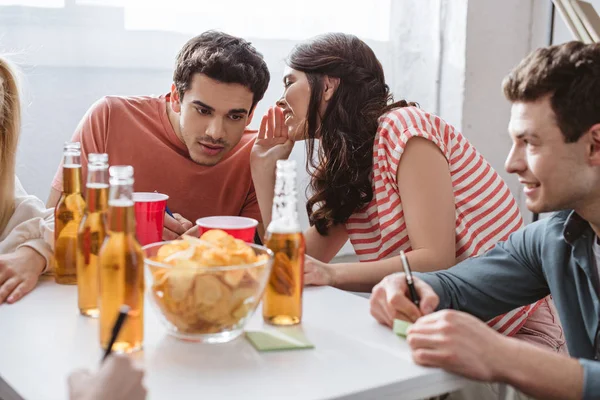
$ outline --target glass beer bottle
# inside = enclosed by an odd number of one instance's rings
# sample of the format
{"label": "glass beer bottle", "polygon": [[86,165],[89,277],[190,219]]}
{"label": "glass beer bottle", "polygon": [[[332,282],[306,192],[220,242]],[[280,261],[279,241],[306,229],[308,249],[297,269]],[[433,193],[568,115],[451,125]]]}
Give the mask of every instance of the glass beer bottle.
{"label": "glass beer bottle", "polygon": [[55,247],[54,256],[56,264],[56,282],[60,284],[77,284],[76,261],[77,255],[77,234],[80,222],[86,205],[81,192],[81,155],[79,142],[66,142],[64,146],[63,171],[63,192],[55,208]]}
{"label": "glass beer bottle", "polygon": [[293,325],[301,322],[302,314],[302,301],[304,268],[305,240],[299,224],[297,212],[296,183],[296,162],[292,160],[277,160],[276,181],[271,222],[267,228],[266,245],[274,254],[274,258],[272,270],[265,292],[262,309],[265,322],[275,325]]}
{"label": "glass beer bottle", "polygon": [[98,257],[100,248],[105,238],[107,230],[108,194],[109,189],[108,168],[108,154],[102,154],[90,153],[88,157],[88,175],[86,187],[86,208],[78,231],[77,252],[77,269],[78,303],[80,314],[94,318],[98,317]]}
{"label": "glass beer bottle", "polygon": [[143,255],[141,247],[136,238],[135,220],[133,194],[133,166],[113,166],[109,168],[110,178],[110,189],[108,219],[108,234],[101,248],[99,256],[99,302],[100,324],[100,340],[102,348],[106,349],[112,333],[112,328],[117,318],[121,305],[125,304],[130,307],[130,312],[113,346],[114,352],[133,352],[142,348],[143,338],[143,322],[144,304]]}

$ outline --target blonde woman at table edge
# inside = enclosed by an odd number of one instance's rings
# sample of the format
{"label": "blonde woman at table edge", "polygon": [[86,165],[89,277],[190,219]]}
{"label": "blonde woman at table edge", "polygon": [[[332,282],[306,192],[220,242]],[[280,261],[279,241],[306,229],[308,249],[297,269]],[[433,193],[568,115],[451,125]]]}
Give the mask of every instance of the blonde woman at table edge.
{"label": "blonde woman at table edge", "polygon": [[52,253],[54,219],[52,210],[45,207],[42,201],[26,193],[15,174],[16,153],[20,130],[20,100],[16,76],[8,61],[0,57],[0,256],[0,303],[14,303],[34,288],[40,275],[49,267]]}
{"label": "blonde woman at table edge", "polygon": [[[308,285],[329,285],[347,290],[369,291],[386,276],[402,270],[399,252],[404,249],[413,271],[425,272],[446,269],[467,258],[482,254],[523,226],[518,207],[507,185],[459,131],[440,118],[404,100],[394,103],[385,80],[383,68],[370,47],[355,36],[341,33],[329,33],[300,44],[291,51],[283,78],[284,92],[276,107],[271,107],[262,120],[258,137],[251,156],[251,170],[264,225],[270,224],[276,160],[288,158],[296,141],[305,140],[312,193],[306,206],[311,226],[305,233],[307,254],[304,279]],[[546,298],[537,303],[519,308],[487,322],[505,336],[516,336],[559,351],[564,350],[564,337],[550,299]],[[330,264],[332,259],[349,238],[361,262]],[[415,321],[420,315],[405,315],[406,320]]]}
{"label": "blonde woman at table edge", "polygon": [[[20,129],[20,99],[15,71],[6,59],[0,56],[0,183],[0,269],[0,305],[7,298],[7,303],[14,303],[34,288],[40,275],[47,269],[52,255],[53,221],[53,209],[46,209],[42,201],[33,196],[27,195],[15,175],[15,158]],[[70,375],[68,383],[71,400],[99,400],[103,399],[126,400],[137,400],[146,398],[146,390],[142,384],[143,372],[135,367],[128,357],[111,355],[96,374],[81,370]]]}

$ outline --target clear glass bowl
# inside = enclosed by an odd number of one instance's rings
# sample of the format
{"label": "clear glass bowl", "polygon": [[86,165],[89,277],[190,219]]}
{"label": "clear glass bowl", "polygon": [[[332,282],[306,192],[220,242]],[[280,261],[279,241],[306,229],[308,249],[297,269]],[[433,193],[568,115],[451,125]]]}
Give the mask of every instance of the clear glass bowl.
{"label": "clear glass bowl", "polygon": [[238,337],[253,314],[261,299],[272,268],[273,254],[267,247],[250,244],[256,255],[267,254],[267,258],[253,264],[215,267],[174,266],[149,259],[155,256],[161,246],[171,242],[158,242],[143,247],[145,258],[147,293],[163,324],[171,335],[184,340],[211,343],[222,343],[230,341]]}

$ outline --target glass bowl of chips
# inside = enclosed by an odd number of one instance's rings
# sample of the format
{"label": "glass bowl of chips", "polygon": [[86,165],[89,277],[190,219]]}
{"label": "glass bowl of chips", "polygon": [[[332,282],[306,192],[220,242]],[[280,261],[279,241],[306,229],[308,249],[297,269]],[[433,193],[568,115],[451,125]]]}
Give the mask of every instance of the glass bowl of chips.
{"label": "glass bowl of chips", "polygon": [[198,238],[184,235],[180,240],[155,243],[143,247],[145,256],[147,292],[161,319],[170,334],[181,339],[209,343],[223,343],[234,339],[242,333],[245,325],[252,316],[261,299],[272,268],[273,254],[268,248],[239,240],[220,230],[210,230]]}

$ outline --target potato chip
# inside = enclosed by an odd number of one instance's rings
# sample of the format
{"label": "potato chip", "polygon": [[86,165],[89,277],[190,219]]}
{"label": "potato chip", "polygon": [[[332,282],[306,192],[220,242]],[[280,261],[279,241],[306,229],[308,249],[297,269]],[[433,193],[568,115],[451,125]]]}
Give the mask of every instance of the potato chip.
{"label": "potato chip", "polygon": [[194,293],[196,309],[200,311],[200,313],[204,319],[211,322],[215,322],[229,313],[229,304],[231,296],[231,290],[220,280],[213,276],[208,275],[197,277]]}
{"label": "potato chip", "polygon": [[224,296],[229,297],[231,292],[229,290],[217,277],[210,275],[197,275],[195,281],[194,294],[196,305],[201,306],[211,306],[217,304]]}
{"label": "potato chip", "polygon": [[166,258],[172,254],[184,250],[189,247],[189,243],[183,241],[174,241],[164,245],[160,247],[157,253],[156,258],[157,261],[162,262]]}
{"label": "potato chip", "polygon": [[237,243],[235,248],[229,252],[232,265],[236,265],[251,264],[255,263],[257,261],[257,257],[253,249],[245,244],[241,246]]}
{"label": "potato chip", "polygon": [[[174,264],[181,260],[189,260],[193,258],[196,250],[196,246],[191,246],[186,249],[173,253],[166,257],[165,257],[163,262]],[[172,262],[175,261],[175,263]]]}
{"label": "potato chip", "polygon": [[199,264],[207,266],[231,266],[231,258],[227,250],[219,247],[216,248],[211,248],[204,251],[199,258],[195,259]]}
{"label": "potato chip", "polygon": [[188,295],[194,284],[194,279],[196,275],[195,271],[182,268],[176,268],[170,270],[167,275],[167,281],[169,289],[169,294],[173,299],[175,301],[182,301]]}
{"label": "potato chip", "polygon": [[233,311],[238,308],[242,305],[248,303],[254,303],[257,299],[255,298],[257,290],[256,286],[249,288],[241,288],[233,292],[230,302],[231,306],[231,310]]}
{"label": "potato chip", "polygon": [[217,245],[223,240],[227,240],[230,236],[225,231],[216,229],[215,229],[205,232],[200,238],[200,240],[203,240],[213,244],[217,244]]}
{"label": "potato chip", "polygon": [[225,271],[223,275],[224,280],[230,287],[234,288],[238,286],[243,278],[244,278],[245,272],[244,270],[231,270],[229,271]]}
{"label": "potato chip", "polygon": [[216,245],[210,242],[188,235],[183,234],[185,235],[182,235],[182,239],[190,245],[198,247],[201,249],[209,248],[211,247],[215,247]]}

